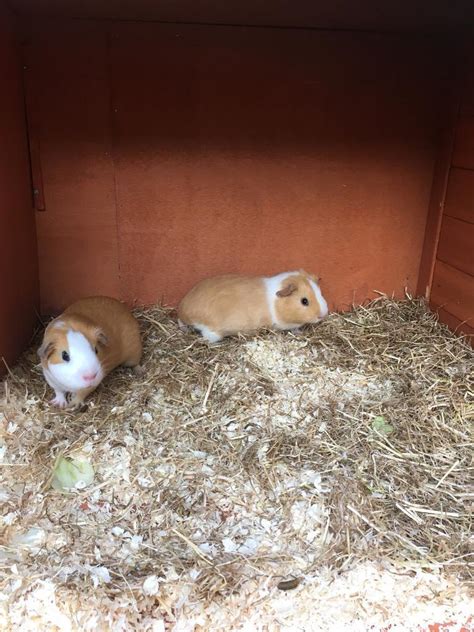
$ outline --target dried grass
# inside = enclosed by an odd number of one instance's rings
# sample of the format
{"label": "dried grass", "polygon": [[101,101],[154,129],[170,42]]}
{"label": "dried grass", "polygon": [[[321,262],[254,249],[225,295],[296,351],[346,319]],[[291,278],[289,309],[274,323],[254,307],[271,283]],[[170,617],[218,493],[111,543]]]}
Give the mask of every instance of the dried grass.
{"label": "dried grass", "polygon": [[[472,577],[473,442],[474,396],[473,351],[467,343],[439,325],[422,301],[409,299],[399,302],[384,297],[344,315],[334,315],[299,334],[272,332],[227,340],[213,347],[191,334],[182,334],[166,308],[138,310],[144,336],[144,377],[120,369],[108,378],[81,413],[53,411],[46,402],[50,395],[36,361],[35,348],[26,354],[6,378],[0,419],[1,513],[0,581],[3,585],[4,622],[10,626],[29,618],[27,606],[13,617],[12,604],[40,581],[52,581],[70,604],[84,595],[105,598],[111,621],[114,599],[127,596],[127,626],[140,621],[141,629],[167,629],[184,603],[212,604],[248,591],[250,585],[276,586],[280,581],[301,578],[307,582],[322,572],[334,574],[374,560],[386,560],[405,569],[437,569],[442,575],[454,574],[465,583]],[[86,454],[93,463],[97,474],[93,486],[65,495],[49,488],[53,465],[60,455]],[[161,613],[164,628],[148,627],[144,623],[153,611]]]}

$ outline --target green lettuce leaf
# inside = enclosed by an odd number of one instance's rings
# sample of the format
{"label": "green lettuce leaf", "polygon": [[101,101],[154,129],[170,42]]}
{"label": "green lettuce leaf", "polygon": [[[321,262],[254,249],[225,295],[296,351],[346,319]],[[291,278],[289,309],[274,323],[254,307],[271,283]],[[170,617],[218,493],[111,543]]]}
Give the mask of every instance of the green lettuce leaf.
{"label": "green lettuce leaf", "polygon": [[52,487],[57,490],[62,490],[81,489],[91,484],[94,478],[94,470],[89,461],[71,458],[60,457],[56,463],[53,472]]}
{"label": "green lettuce leaf", "polygon": [[376,416],[372,423],[372,429],[382,435],[386,436],[390,434],[394,431],[394,427],[386,421],[383,416]]}

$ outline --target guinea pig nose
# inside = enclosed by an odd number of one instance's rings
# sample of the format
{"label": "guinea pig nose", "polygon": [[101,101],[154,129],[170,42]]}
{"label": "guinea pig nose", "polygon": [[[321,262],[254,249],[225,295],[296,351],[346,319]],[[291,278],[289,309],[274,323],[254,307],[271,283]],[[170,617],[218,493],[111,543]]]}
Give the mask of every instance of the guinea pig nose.
{"label": "guinea pig nose", "polygon": [[89,374],[83,375],[83,379],[86,381],[92,381],[96,378],[97,374],[97,372],[93,374]]}

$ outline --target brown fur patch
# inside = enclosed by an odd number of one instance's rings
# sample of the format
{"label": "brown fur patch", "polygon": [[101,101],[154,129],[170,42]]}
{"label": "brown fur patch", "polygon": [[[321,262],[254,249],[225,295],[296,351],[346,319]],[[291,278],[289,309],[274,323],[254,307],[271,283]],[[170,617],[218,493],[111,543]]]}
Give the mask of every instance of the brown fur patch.
{"label": "brown fur patch", "polygon": [[301,275],[310,279],[316,283],[319,287],[319,284],[321,280],[321,278],[308,272],[303,269],[300,269],[299,271]]}
{"label": "brown fur patch", "polygon": [[43,343],[38,350],[38,354],[41,360],[48,360],[54,352],[55,350],[55,345],[53,341],[48,341],[50,342],[43,342]]}
{"label": "brown fur patch", "polygon": [[290,296],[295,292],[298,290],[297,285],[293,283],[289,283],[285,285],[284,284],[283,288],[275,293],[280,297],[285,297]]}
{"label": "brown fur patch", "polygon": [[[132,367],[138,365],[141,359],[142,351],[142,345],[139,325],[137,321],[125,305],[114,299],[107,297],[90,297],[78,301],[66,309],[63,314],[51,322],[45,330],[42,344],[38,352],[41,358],[41,364],[45,369],[51,364],[58,364],[64,362],[62,355],[64,351],[70,353],[67,337],[69,331],[80,332],[88,341],[98,356],[104,377],[111,371],[121,364]],[[79,405],[96,387],[79,390],[74,394],[69,407]]]}
{"label": "brown fur patch", "polygon": [[253,331],[261,327],[270,326],[271,320],[267,305],[265,285],[261,277],[246,277],[235,275],[224,275],[203,280],[195,286],[191,290],[183,299],[178,307],[178,316],[183,323],[193,326],[204,325],[214,332],[222,336],[240,332]]}
{"label": "brown fur patch", "polygon": [[102,346],[107,346],[108,342],[108,339],[106,335],[103,331],[99,329],[96,333],[97,337],[97,343]]}
{"label": "brown fur patch", "polygon": [[138,323],[127,307],[118,300],[108,297],[99,296],[81,299],[67,308],[58,320],[64,321],[69,328],[81,332],[88,340],[93,348],[97,348],[97,353],[105,375],[119,365],[134,366],[140,363],[142,352],[142,342]]}
{"label": "brown fur patch", "polygon": [[[289,285],[294,285],[297,289],[290,294],[282,294],[281,289],[277,294],[275,305],[275,312],[280,323],[289,324],[297,326],[316,321],[320,317],[321,309],[318,301],[311,285],[309,278],[312,278],[306,273],[301,273],[289,277],[282,282],[282,290]],[[301,302],[305,297],[308,301],[307,307]]]}
{"label": "brown fur patch", "polygon": [[67,339],[67,329],[63,325],[58,326],[57,321],[52,321],[48,326],[45,332],[42,345],[39,350],[39,354],[43,365],[54,364],[59,364],[63,362],[62,355],[63,351],[69,352],[69,349]]}

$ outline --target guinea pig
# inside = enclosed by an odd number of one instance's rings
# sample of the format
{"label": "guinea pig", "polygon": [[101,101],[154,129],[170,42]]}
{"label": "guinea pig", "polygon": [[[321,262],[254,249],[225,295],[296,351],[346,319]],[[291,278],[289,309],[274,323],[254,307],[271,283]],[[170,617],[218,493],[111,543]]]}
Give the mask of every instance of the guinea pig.
{"label": "guinea pig", "polygon": [[263,327],[273,327],[283,330],[297,329],[304,324],[317,322],[328,314],[328,306],[322,295],[317,278],[303,270],[286,272],[270,277],[250,277],[234,275],[226,275],[205,279],[192,288],[178,305],[178,319],[181,327],[189,326],[199,331],[203,337],[212,343],[220,341],[223,337],[241,332],[251,332]]}
{"label": "guinea pig", "polygon": [[[80,406],[88,395],[96,389],[106,375],[118,366],[137,367],[141,359],[142,345],[138,322],[125,305],[113,298],[99,296],[81,299],[71,305],[59,316],[50,322],[45,331],[42,343],[38,351],[44,376],[49,385],[55,390],[55,397],[50,401],[53,405],[63,408],[67,406],[72,408]],[[66,397],[67,393],[71,394],[69,404]]]}

